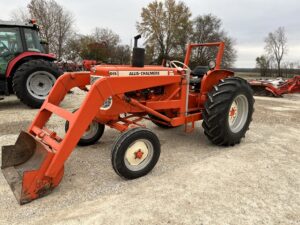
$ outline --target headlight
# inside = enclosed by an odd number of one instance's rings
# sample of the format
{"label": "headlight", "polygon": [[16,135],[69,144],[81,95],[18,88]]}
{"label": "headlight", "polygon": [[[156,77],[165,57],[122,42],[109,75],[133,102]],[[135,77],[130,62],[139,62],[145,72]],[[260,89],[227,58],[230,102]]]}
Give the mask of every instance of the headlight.
{"label": "headlight", "polygon": [[99,109],[103,110],[107,110],[110,109],[113,103],[113,101],[112,96],[108,98],[104,101],[104,102],[101,108]]}
{"label": "headlight", "polygon": [[215,69],[216,66],[216,62],[214,61],[210,61],[209,64],[209,69],[211,70]]}

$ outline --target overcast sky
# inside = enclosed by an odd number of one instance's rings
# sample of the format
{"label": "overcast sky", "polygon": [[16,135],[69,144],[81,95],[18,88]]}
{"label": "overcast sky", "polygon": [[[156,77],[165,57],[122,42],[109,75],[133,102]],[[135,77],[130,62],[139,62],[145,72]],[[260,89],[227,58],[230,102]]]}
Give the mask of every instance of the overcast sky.
{"label": "overcast sky", "polygon": [[[201,14],[212,13],[222,19],[224,28],[228,33],[232,37],[236,40],[236,48],[238,52],[238,58],[235,67],[255,67],[255,58],[264,53],[264,39],[268,33],[275,30],[280,26],[284,26],[287,32],[289,53],[286,58],[287,61],[300,62],[300,0],[201,0],[185,0],[184,2],[191,8],[193,18]],[[152,0],[112,0],[108,1],[98,0],[57,0],[60,4],[73,13],[76,19],[76,29],[83,34],[91,33],[94,27],[102,27],[109,28],[119,34],[124,44],[130,44],[130,38],[136,34],[135,24],[140,18],[141,8],[146,6]],[[0,20],[7,20],[11,19],[11,12],[17,8],[26,6],[29,0],[0,0]]]}

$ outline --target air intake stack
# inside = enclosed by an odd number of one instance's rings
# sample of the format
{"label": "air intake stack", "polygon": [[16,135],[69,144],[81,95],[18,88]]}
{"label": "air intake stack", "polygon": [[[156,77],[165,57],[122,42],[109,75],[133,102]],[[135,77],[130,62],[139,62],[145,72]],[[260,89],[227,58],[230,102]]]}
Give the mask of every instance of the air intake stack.
{"label": "air intake stack", "polygon": [[144,67],[145,53],[145,49],[143,48],[138,48],[138,39],[142,38],[141,37],[141,35],[138,35],[134,37],[134,46],[132,56],[132,66],[135,67]]}

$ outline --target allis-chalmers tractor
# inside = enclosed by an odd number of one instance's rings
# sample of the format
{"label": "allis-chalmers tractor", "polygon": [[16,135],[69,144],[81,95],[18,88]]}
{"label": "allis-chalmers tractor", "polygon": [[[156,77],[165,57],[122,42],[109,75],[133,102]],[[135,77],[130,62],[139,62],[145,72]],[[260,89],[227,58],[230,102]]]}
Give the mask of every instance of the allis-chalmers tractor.
{"label": "allis-chalmers tractor", "polygon": [[[144,49],[137,47],[137,41],[140,36],[136,36],[132,62],[132,66],[106,65],[95,66],[91,72],[66,73],[59,78],[27,131],[22,131],[14,145],[2,147],[2,171],[15,196],[20,204],[24,204],[50,193],[60,182],[64,173],[64,164],[77,144],[82,145],[92,145],[100,139],[104,131],[105,126],[118,130],[122,133],[115,141],[112,147],[111,161],[115,172],[122,177],[129,179],[137,178],[145,175],[153,169],[159,158],[161,149],[159,140],[156,134],[141,124],[142,119],[146,119],[163,128],[171,128],[185,125],[185,130],[190,133],[193,129],[196,121],[203,120],[204,133],[213,144],[224,146],[232,146],[239,143],[247,131],[252,118],[254,100],[251,88],[245,80],[234,76],[233,72],[220,69],[221,61],[224,49],[224,43],[194,44],[188,44],[184,63],[176,61],[170,61],[167,66],[144,66]],[[193,47],[218,47],[218,52],[215,63],[210,63],[210,68],[198,67],[192,72],[188,66]],[[68,92],[75,87],[88,92],[80,107],[72,112],[62,108],[60,104]],[[58,136],[56,132],[47,128],[47,122],[53,113],[66,120],[65,134],[63,138]]]}
{"label": "allis-chalmers tractor", "polygon": [[54,55],[45,53],[44,43],[40,39],[38,35],[39,28],[33,20],[28,23],[24,23],[6,22],[0,21],[0,95],[4,96],[13,93],[25,104],[33,108],[40,108],[43,102],[49,93],[59,75],[63,74],[53,62],[55,59]]}

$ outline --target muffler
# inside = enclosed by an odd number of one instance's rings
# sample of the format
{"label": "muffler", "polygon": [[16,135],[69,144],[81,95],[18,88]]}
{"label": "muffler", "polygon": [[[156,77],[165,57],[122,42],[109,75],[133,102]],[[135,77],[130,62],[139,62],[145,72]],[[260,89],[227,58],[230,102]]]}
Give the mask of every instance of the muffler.
{"label": "muffler", "polygon": [[63,176],[63,167],[55,178],[45,176],[46,171],[51,161],[55,154],[49,147],[27,132],[21,131],[21,132],[15,144],[16,145],[2,146],[2,162],[1,169],[4,176],[20,205],[30,202],[35,199],[42,197],[50,193],[60,182]]}

